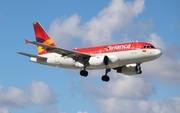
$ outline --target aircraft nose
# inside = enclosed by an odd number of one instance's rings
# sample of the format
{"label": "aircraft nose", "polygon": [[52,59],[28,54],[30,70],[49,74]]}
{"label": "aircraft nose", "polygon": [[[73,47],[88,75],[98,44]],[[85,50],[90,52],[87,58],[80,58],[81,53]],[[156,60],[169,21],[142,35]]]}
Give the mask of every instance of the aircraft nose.
{"label": "aircraft nose", "polygon": [[154,55],[158,58],[162,55],[162,51],[158,49],[157,48],[154,52]]}

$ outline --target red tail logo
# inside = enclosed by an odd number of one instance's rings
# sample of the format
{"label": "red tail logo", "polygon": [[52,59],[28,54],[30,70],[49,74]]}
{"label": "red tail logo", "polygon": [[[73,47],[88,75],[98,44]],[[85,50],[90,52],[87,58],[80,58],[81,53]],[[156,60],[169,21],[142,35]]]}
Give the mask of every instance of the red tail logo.
{"label": "red tail logo", "polygon": [[[56,46],[54,42],[53,41],[42,27],[38,22],[35,22],[33,23],[34,31],[36,39],[37,42],[42,43],[47,45]],[[37,47],[38,53],[39,55],[47,53],[45,49],[44,49],[40,46]]]}

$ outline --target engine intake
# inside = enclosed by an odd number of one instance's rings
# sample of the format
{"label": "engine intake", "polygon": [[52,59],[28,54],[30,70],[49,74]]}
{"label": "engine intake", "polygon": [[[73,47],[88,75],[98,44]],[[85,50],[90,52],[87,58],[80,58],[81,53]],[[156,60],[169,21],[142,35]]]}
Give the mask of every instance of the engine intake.
{"label": "engine intake", "polygon": [[108,56],[104,56],[103,64],[104,63],[106,65],[110,64],[109,63],[109,59]]}

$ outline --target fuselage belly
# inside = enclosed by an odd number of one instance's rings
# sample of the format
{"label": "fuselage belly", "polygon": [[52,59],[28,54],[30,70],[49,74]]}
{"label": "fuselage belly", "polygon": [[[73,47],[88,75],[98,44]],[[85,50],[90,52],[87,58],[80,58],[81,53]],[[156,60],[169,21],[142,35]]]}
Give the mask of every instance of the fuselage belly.
{"label": "fuselage belly", "polygon": [[[107,53],[97,54],[100,56],[106,56],[104,55],[111,56],[117,56],[118,58],[119,59],[115,62],[111,63],[107,66],[103,65],[104,64],[95,66],[90,65],[85,69],[90,70],[100,69],[109,68],[114,68],[128,64],[131,64],[139,62],[139,63],[146,62],[154,60],[158,58],[159,57],[155,55],[154,50],[157,51],[154,49],[138,49],[136,50],[132,50],[120,52],[115,52]],[[61,54],[52,53],[50,54],[45,54],[40,56],[47,57],[47,60],[45,61],[38,60],[40,61],[35,60],[33,60],[37,58],[31,58],[30,60],[33,62],[42,64],[47,65],[63,68],[77,69],[81,69],[85,66],[81,63],[76,61],[69,57],[60,55]]]}

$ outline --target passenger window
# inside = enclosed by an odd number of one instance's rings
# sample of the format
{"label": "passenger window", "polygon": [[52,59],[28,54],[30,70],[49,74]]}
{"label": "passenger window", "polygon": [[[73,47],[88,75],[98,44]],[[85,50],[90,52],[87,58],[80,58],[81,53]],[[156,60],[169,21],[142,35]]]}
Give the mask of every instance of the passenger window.
{"label": "passenger window", "polygon": [[144,46],[144,48],[147,48],[147,46]]}
{"label": "passenger window", "polygon": [[151,46],[151,48],[156,48],[153,46]]}
{"label": "passenger window", "polygon": [[147,48],[150,48],[150,46],[147,46]]}

